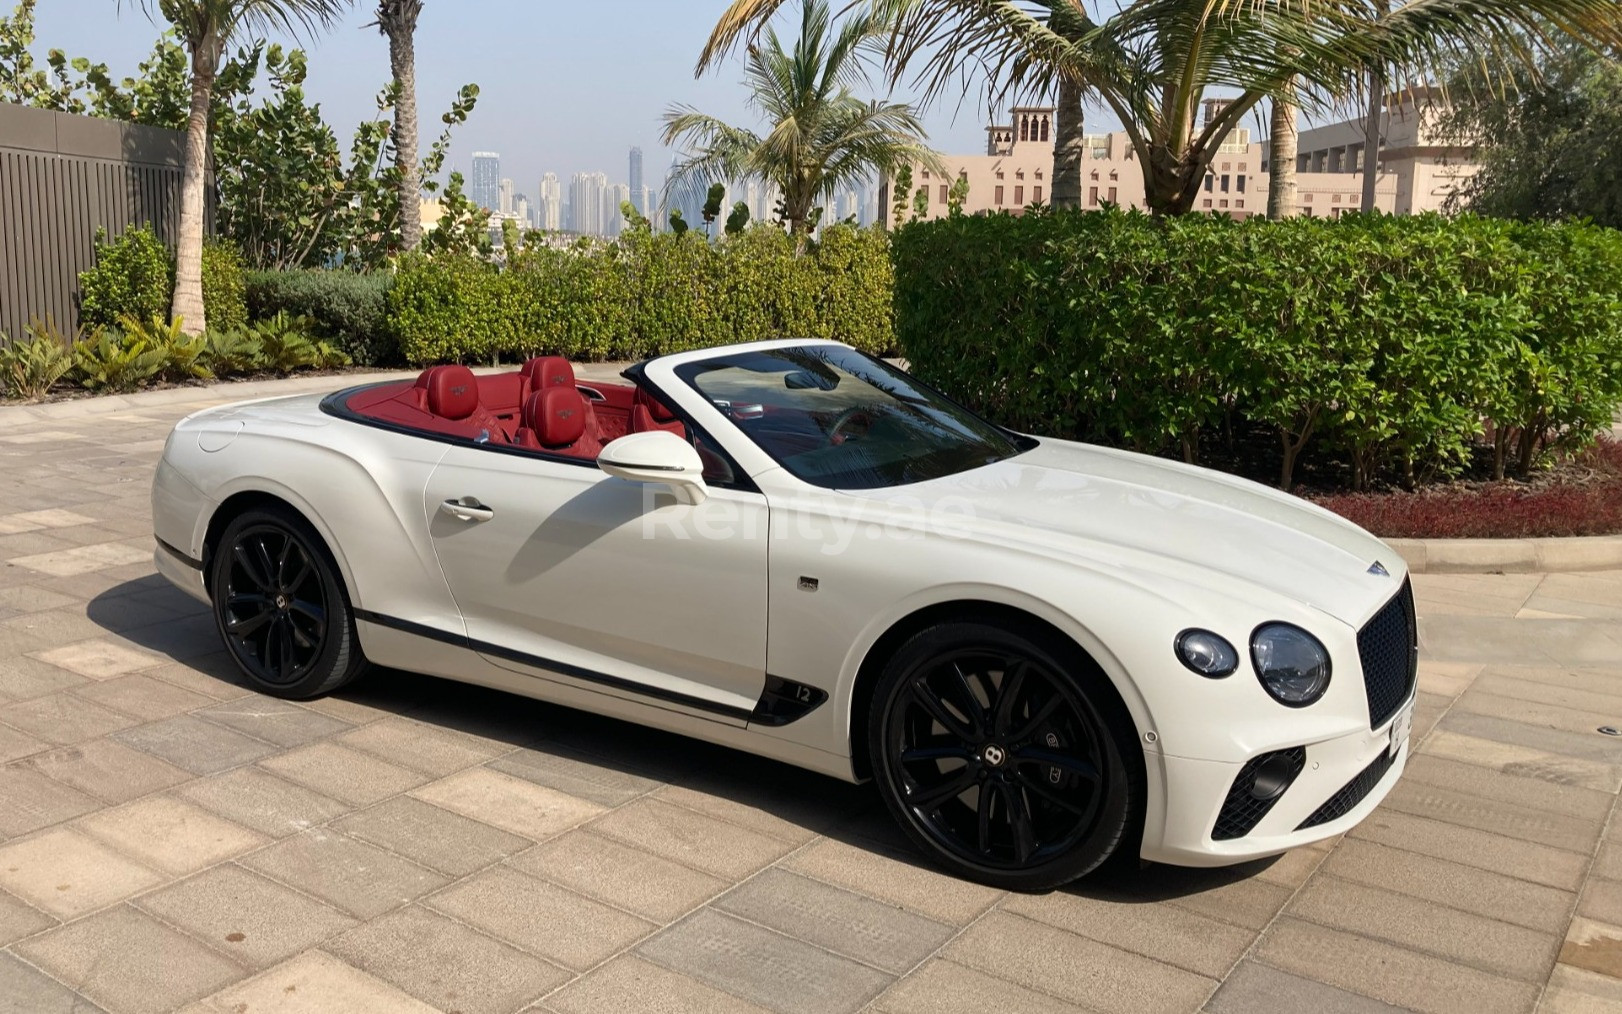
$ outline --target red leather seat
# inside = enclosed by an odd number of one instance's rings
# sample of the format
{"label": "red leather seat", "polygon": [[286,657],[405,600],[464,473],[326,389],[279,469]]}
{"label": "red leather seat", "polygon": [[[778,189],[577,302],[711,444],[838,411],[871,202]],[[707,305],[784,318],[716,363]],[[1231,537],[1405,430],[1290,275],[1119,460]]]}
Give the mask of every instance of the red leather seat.
{"label": "red leather seat", "polygon": [[572,389],[577,385],[572,367],[564,357],[558,356],[534,357],[527,361],[521,369],[521,373],[527,384],[526,396],[548,388],[561,386]]}
{"label": "red leather seat", "polygon": [[629,420],[629,428],[632,433],[661,429],[686,438],[686,428],[671,409],[662,402],[645,393],[643,389],[638,387],[634,397]]}
{"label": "red leather seat", "polygon": [[488,440],[507,443],[511,436],[497,417],[480,404],[478,380],[469,368],[459,365],[446,365],[430,368],[419,377],[416,387],[421,390],[424,409],[438,419],[464,423],[466,435],[475,440],[487,435]]}
{"label": "red leather seat", "polygon": [[572,385],[552,385],[530,394],[525,401],[522,413],[523,428],[518,431],[515,441],[519,446],[593,460],[601,451],[602,443],[590,404]]}

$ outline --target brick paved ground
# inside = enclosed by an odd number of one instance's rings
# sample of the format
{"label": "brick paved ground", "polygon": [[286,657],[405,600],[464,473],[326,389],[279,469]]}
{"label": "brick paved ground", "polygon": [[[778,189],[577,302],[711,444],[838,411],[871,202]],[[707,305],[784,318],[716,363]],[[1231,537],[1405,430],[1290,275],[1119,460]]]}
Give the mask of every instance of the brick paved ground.
{"label": "brick paved ground", "polygon": [[41,410],[0,407],[0,1009],[133,1012],[390,1011],[888,1011],[1370,1011],[1387,1003],[1438,1011],[1622,1010],[1622,899],[1622,833],[1611,819],[1622,778],[1622,742],[1595,731],[1622,722],[1622,573],[1417,578],[1425,650],[1414,759],[1402,784],[1372,818],[1344,840],[1231,871],[1147,870],[1043,896],[1008,896],[920,867],[869,792],[723,750],[473,688],[388,672],[336,697],[293,706],[239,687],[205,612],[152,574],[147,483],[165,433],[179,415],[226,394],[194,390]]}

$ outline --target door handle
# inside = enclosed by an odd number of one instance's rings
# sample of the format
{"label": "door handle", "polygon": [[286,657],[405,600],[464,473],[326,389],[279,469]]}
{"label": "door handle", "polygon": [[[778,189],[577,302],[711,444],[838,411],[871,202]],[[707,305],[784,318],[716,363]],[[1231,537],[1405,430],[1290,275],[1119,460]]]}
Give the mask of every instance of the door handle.
{"label": "door handle", "polygon": [[493,509],[483,506],[474,497],[465,497],[460,500],[448,499],[442,502],[439,509],[443,513],[456,518],[465,522],[481,522],[493,519],[494,515]]}

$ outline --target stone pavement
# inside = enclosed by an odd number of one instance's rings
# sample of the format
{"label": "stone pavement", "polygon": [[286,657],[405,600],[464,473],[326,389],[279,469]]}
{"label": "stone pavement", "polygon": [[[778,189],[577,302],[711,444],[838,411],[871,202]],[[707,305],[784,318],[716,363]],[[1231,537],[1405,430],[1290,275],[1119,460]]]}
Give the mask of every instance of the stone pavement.
{"label": "stone pavement", "polygon": [[1008,895],[939,874],[902,844],[872,792],[709,746],[475,688],[386,671],[330,699],[289,705],[238,686],[206,613],[152,573],[147,484],[166,431],[181,414],[239,391],[216,387],[43,409],[0,408],[0,1010],[146,1012],[405,1011],[886,1011],[1373,1011],[1392,1004],[1436,1011],[1622,1011],[1622,829],[1612,820],[1622,776],[1622,741],[1595,731],[1622,721],[1622,573],[1417,577],[1424,649],[1413,763],[1389,801],[1345,839],[1230,871],[1156,868],[1090,880],[1049,895]]}

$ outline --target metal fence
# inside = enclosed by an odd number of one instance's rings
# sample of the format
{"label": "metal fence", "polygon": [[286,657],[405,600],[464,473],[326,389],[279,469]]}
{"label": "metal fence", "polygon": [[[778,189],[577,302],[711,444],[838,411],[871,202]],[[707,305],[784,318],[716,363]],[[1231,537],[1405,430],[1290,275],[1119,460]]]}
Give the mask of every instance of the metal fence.
{"label": "metal fence", "polygon": [[177,229],[182,178],[184,134],[176,131],[0,103],[0,336],[19,336],[32,317],[49,318],[69,333],[77,321],[78,273],[93,265],[95,232],[103,227],[111,238],[133,225],[148,224],[171,249]]}

